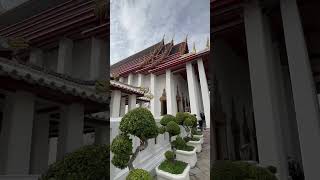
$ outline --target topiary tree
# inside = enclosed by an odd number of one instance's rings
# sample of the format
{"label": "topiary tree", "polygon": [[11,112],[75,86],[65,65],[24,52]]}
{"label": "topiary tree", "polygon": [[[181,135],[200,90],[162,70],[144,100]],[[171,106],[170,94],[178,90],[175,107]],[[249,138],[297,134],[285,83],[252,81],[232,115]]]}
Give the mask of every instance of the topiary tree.
{"label": "topiary tree", "polygon": [[169,140],[171,147],[173,153],[175,158],[175,151],[176,149],[172,141],[172,137],[180,134],[180,128],[178,124],[176,122],[176,118],[174,116],[170,115],[166,115],[160,120],[160,124],[164,127],[161,127],[162,129],[165,128],[165,132],[168,132],[169,136]]}
{"label": "topiary tree", "polygon": [[188,128],[186,128],[187,133],[187,137],[191,137],[189,138],[193,139],[193,132],[195,127],[196,129],[197,125],[197,118],[193,115],[189,114],[187,118],[186,118],[184,122],[184,126]]}
{"label": "topiary tree", "polygon": [[81,148],[73,152],[66,155],[63,159],[56,162],[50,166],[46,173],[42,175],[41,180],[49,180],[54,179],[58,180],[62,179],[75,180],[90,180],[105,179],[109,179],[109,154],[110,150],[108,145],[88,145]]}
{"label": "topiary tree", "polygon": [[[133,163],[137,156],[139,152],[147,148],[148,144],[148,140],[157,137],[159,130],[157,126],[154,118],[152,114],[148,109],[144,108],[137,108],[132,110],[125,114],[120,123],[119,130],[122,132],[118,135],[114,139],[111,145],[111,151],[114,155],[112,161],[113,165],[121,169],[128,167],[130,171],[134,170]],[[133,149],[132,146],[132,140],[129,135],[137,136],[140,140],[140,144],[133,153],[132,151]]]}

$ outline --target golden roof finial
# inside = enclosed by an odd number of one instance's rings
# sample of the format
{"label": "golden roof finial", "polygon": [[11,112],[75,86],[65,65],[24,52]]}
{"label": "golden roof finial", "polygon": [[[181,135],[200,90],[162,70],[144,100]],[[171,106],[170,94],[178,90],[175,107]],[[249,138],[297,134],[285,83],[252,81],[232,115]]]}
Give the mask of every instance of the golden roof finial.
{"label": "golden roof finial", "polygon": [[195,41],[194,43],[193,41],[193,53],[196,53]]}
{"label": "golden roof finial", "polygon": [[173,45],[175,34],[174,32],[171,42]]}
{"label": "golden roof finial", "polygon": [[188,35],[189,34],[186,34],[185,41],[187,44]]}
{"label": "golden roof finial", "polygon": [[209,48],[210,48],[210,40],[208,36],[207,38],[206,47]]}
{"label": "golden roof finial", "polygon": [[165,35],[164,33],[162,40],[164,42]]}

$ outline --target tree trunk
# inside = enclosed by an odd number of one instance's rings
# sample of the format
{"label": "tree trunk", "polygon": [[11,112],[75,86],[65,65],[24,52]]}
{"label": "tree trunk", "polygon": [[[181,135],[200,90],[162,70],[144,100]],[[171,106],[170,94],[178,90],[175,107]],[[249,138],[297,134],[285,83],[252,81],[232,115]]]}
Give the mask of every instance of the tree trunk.
{"label": "tree trunk", "polygon": [[133,166],[133,162],[136,158],[140,151],[141,151],[148,147],[148,142],[147,140],[145,141],[140,141],[140,145],[138,146],[133,154],[130,159],[128,163],[129,172],[130,171],[135,169]]}

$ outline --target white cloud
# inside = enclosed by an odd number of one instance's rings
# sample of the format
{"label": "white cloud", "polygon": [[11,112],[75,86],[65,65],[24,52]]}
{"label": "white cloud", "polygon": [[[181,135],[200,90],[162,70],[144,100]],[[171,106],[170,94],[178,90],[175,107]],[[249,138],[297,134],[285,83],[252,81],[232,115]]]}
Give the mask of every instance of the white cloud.
{"label": "white cloud", "polygon": [[186,34],[189,34],[189,48],[192,48],[192,43],[195,42],[197,50],[204,48],[210,32],[210,6],[209,0],[138,0],[111,0],[111,36],[110,40],[111,46],[111,64],[112,64],[137,52],[147,47],[160,41],[165,33],[166,35],[165,41],[170,41],[174,33],[175,36],[175,42],[180,42],[185,38]]}

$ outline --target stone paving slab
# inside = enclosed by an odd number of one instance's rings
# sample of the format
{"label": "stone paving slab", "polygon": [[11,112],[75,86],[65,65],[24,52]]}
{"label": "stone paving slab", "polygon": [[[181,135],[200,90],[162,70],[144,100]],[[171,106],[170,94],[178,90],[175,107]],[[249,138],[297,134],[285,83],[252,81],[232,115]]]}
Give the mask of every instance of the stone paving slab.
{"label": "stone paving slab", "polygon": [[204,131],[204,142],[202,145],[202,152],[198,153],[198,158],[196,166],[190,170],[190,180],[210,180],[210,130],[208,129]]}

